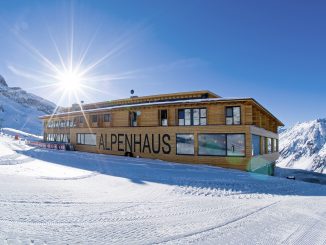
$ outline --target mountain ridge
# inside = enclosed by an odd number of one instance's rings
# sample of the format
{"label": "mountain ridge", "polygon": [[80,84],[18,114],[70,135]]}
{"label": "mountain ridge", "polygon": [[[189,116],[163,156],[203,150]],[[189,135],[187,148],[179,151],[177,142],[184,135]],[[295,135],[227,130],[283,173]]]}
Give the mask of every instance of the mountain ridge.
{"label": "mountain ridge", "polygon": [[280,167],[290,168],[294,168],[312,171],[320,173],[326,173],[326,118],[320,118],[313,120],[309,121],[295,124],[294,126],[280,133],[280,156],[276,164]]}
{"label": "mountain ridge", "polygon": [[45,99],[31,93],[26,92],[26,91],[19,87],[9,87],[5,79],[0,74],[0,128],[13,128],[35,134],[41,134],[42,130],[42,122],[37,118],[40,116],[46,114],[51,114],[55,109],[56,105],[53,103]]}

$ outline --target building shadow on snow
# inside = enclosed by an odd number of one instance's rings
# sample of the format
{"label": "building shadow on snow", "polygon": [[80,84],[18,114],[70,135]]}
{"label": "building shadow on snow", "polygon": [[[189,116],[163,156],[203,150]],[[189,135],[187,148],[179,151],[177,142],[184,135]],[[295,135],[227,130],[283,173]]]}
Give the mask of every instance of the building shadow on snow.
{"label": "building shadow on snow", "polygon": [[202,165],[181,164],[142,158],[131,158],[119,156],[108,155],[80,152],[72,152],[33,148],[29,150],[16,150],[17,153],[36,159],[52,163],[66,166],[95,172],[106,175],[125,178],[136,184],[144,185],[149,182],[178,186],[184,188],[194,188],[200,193],[201,189],[203,194],[229,193],[230,195],[245,194],[289,195],[308,196],[326,196],[326,185],[306,183],[301,181],[284,179],[284,177],[275,177],[234,170]]}

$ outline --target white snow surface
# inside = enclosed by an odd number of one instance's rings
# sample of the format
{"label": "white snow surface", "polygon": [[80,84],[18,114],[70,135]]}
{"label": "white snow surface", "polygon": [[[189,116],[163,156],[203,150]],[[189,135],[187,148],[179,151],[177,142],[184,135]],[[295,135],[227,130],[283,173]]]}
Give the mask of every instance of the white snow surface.
{"label": "white snow surface", "polygon": [[18,138],[29,140],[38,140],[43,139],[43,136],[39,135],[38,135],[27,133],[23,131],[11,128],[2,128],[1,130],[0,128],[0,133],[10,135],[10,136],[14,136],[18,135],[20,137]]}
{"label": "white snow surface", "polygon": [[293,127],[284,131],[280,135],[280,157],[277,162],[277,166],[284,168],[300,169],[304,170],[317,172],[326,174],[326,119],[318,119],[302,123],[298,123]]}
{"label": "white snow surface", "polygon": [[6,244],[272,244],[326,244],[326,185],[314,184],[232,170],[200,165],[178,164],[154,160],[77,152],[70,152],[33,148],[7,137],[0,136],[0,239]]}

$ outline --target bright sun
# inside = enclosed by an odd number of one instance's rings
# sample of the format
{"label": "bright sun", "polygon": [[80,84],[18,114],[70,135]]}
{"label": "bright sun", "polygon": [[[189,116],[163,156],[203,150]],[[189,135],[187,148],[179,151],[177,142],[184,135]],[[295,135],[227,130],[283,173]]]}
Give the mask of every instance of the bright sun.
{"label": "bright sun", "polygon": [[76,72],[72,72],[68,71],[58,75],[57,77],[59,84],[60,88],[68,92],[77,91],[81,89],[82,83],[82,77]]}

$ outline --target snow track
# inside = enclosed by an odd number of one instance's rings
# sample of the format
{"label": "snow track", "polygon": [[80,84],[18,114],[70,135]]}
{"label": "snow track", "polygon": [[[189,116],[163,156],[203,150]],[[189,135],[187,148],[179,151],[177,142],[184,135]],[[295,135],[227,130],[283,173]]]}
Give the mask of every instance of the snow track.
{"label": "snow track", "polygon": [[326,238],[325,230],[326,212],[326,186],[306,183],[206,166],[184,165],[146,159],[138,159],[73,152],[65,152],[32,148],[6,138],[0,138],[0,238],[7,244],[171,244],[325,244]]}

